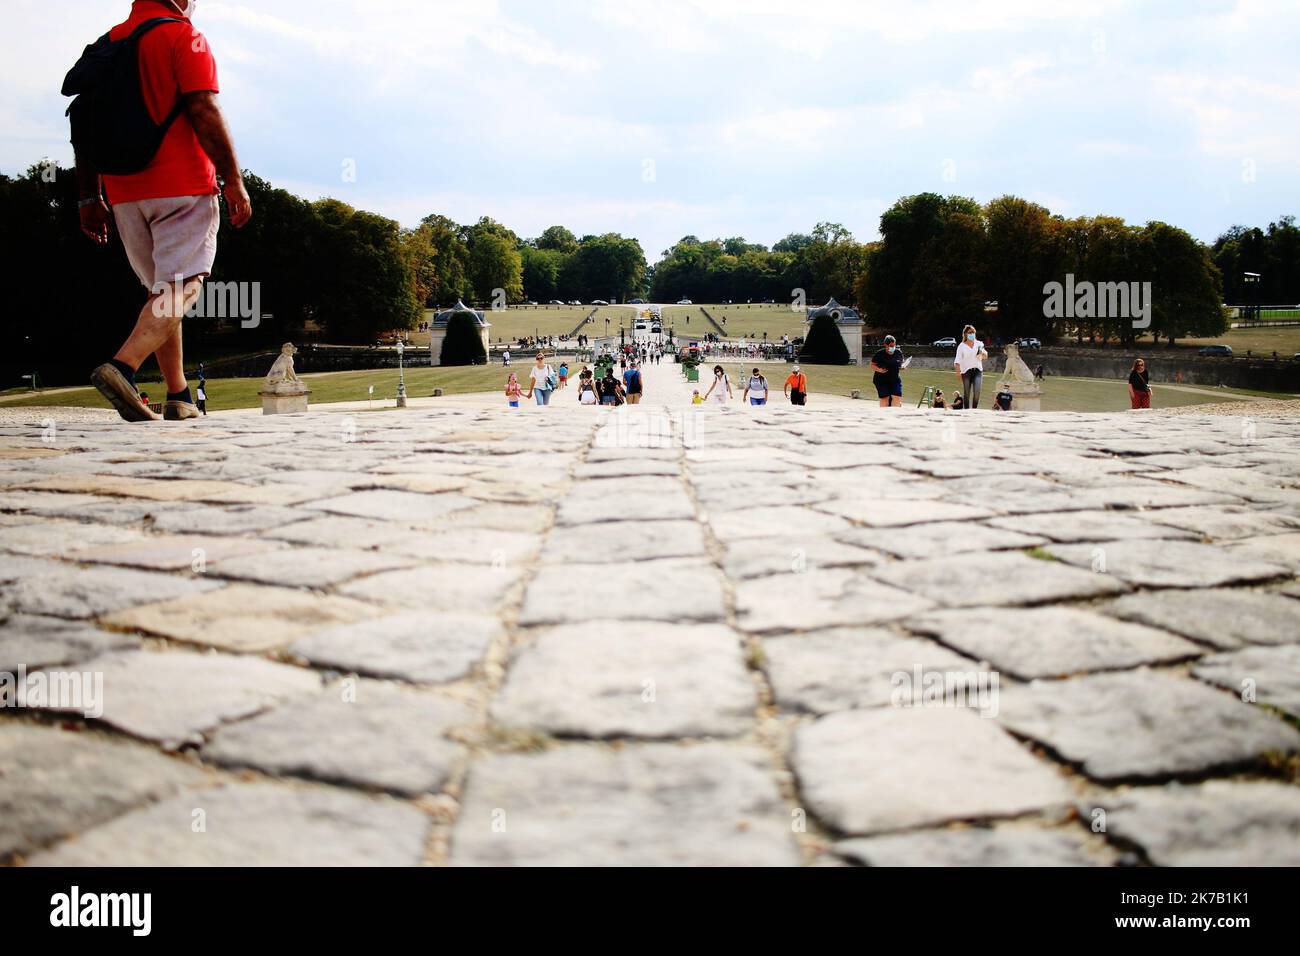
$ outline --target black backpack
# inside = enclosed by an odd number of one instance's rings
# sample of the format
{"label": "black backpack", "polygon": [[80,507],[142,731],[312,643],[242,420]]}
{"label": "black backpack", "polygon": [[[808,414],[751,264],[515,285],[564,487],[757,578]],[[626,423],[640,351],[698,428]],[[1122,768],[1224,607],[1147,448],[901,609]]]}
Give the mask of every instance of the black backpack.
{"label": "black backpack", "polygon": [[152,162],[170,127],[180,114],[184,105],[181,97],[161,125],[154,122],[146,105],[141,85],[138,50],[140,39],[151,30],[165,23],[187,23],[178,18],[153,18],[142,23],[127,37],[113,42],[107,33],[87,48],[65,78],[61,94],[76,97],[67,110],[71,123],[71,140],[77,155],[101,174],[128,175],[142,171]]}

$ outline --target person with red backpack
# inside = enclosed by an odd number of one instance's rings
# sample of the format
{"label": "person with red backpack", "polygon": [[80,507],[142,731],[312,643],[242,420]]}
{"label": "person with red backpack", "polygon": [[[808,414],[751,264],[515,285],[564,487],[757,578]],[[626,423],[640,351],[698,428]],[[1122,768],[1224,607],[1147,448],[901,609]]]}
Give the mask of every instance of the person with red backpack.
{"label": "person with red backpack", "polygon": [[[91,372],[91,382],[127,421],[190,419],[200,414],[191,397],[183,366],[181,320],[198,298],[216,257],[221,181],[232,226],[243,228],[253,211],[219,102],[216,64],[205,37],[190,23],[197,0],[134,0],[130,17],[88,47],[64,81],[63,94],[77,97],[69,108],[79,190],[81,230],[98,245],[108,245],[111,223],[121,238],[131,266],[151,296],[118,354]],[[150,355],[155,355],[168,390],[161,417],[138,402],[134,374]]]}

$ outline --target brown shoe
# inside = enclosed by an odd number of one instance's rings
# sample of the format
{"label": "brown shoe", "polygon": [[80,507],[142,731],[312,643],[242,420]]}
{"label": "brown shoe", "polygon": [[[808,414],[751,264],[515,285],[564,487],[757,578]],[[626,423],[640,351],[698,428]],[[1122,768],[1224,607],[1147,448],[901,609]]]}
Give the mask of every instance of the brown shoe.
{"label": "brown shoe", "polygon": [[180,421],[200,417],[200,412],[194,403],[180,401],[168,400],[163,403],[163,418],[169,421]]}
{"label": "brown shoe", "polygon": [[115,366],[106,363],[93,370],[90,379],[93,385],[113,406],[122,418],[128,422],[161,421],[162,416],[154,412],[142,403],[136,390]]}

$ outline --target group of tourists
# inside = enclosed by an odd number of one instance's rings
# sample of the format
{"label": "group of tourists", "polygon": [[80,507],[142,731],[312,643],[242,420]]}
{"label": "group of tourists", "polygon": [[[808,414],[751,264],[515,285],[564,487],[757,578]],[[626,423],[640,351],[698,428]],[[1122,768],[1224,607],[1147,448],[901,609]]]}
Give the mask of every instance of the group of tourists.
{"label": "group of tourists", "polygon": [[[973,325],[966,325],[956,351],[953,366],[959,382],[960,392],[955,391],[951,404],[944,400],[941,391],[936,392],[934,408],[977,409],[980,403],[984,362],[989,356]],[[870,365],[879,401],[880,407],[901,407],[903,391],[901,373],[911,364],[893,335],[886,335],[883,341],[883,345],[871,358]],[[1005,410],[1010,408],[1009,394]]]}
{"label": "group of tourists", "polygon": [[[617,378],[612,361],[604,364],[604,374],[598,376],[591,367],[584,365],[577,376],[578,402],[584,405],[610,405],[639,404],[644,393],[644,383],[640,363],[634,357]],[[567,387],[570,371],[567,360],[561,360],[557,370],[548,363],[544,352],[536,352],[534,366],[530,369],[526,393],[515,372],[510,372],[504,390],[508,407],[519,408],[523,399],[533,398],[538,406],[548,406],[554,392]]]}
{"label": "group of tourists", "polygon": [[[722,365],[714,365],[713,379],[703,394],[697,389],[693,392],[692,403],[696,405],[707,404],[725,405],[734,397],[735,391]],[[767,378],[758,367],[754,367],[744,383],[741,395],[742,404],[747,402],[750,406],[763,406],[767,404],[771,389]],[[796,364],[784,382],[784,395],[792,405],[806,405],[808,388],[807,376]]]}

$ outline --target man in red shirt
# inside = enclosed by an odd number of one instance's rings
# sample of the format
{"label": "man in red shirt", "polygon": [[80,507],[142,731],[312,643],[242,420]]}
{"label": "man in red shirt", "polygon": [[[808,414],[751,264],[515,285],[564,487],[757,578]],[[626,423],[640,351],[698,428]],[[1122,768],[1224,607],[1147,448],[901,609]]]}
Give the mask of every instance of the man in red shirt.
{"label": "man in red shirt", "polygon": [[123,241],[131,266],[151,294],[129,338],[112,360],[95,369],[90,380],[127,421],[157,420],[160,416],[139,403],[133,376],[150,354],[155,355],[168,389],[162,417],[175,421],[199,416],[184,375],[181,320],[196,300],[214,263],[219,222],[218,177],[222,180],[232,225],[241,229],[253,215],[229,132],[217,100],[218,89],[216,64],[205,38],[189,22],[197,0],[134,0],[130,17],[110,31],[110,40],[126,38],[145,20],[162,17],[180,18],[185,22],[162,24],[140,38],[139,53],[142,93],[153,120],[161,125],[179,102],[182,106],[151,163],[137,174],[102,177],[82,156],[77,156],[81,228],[96,244],[108,244],[110,217]]}

